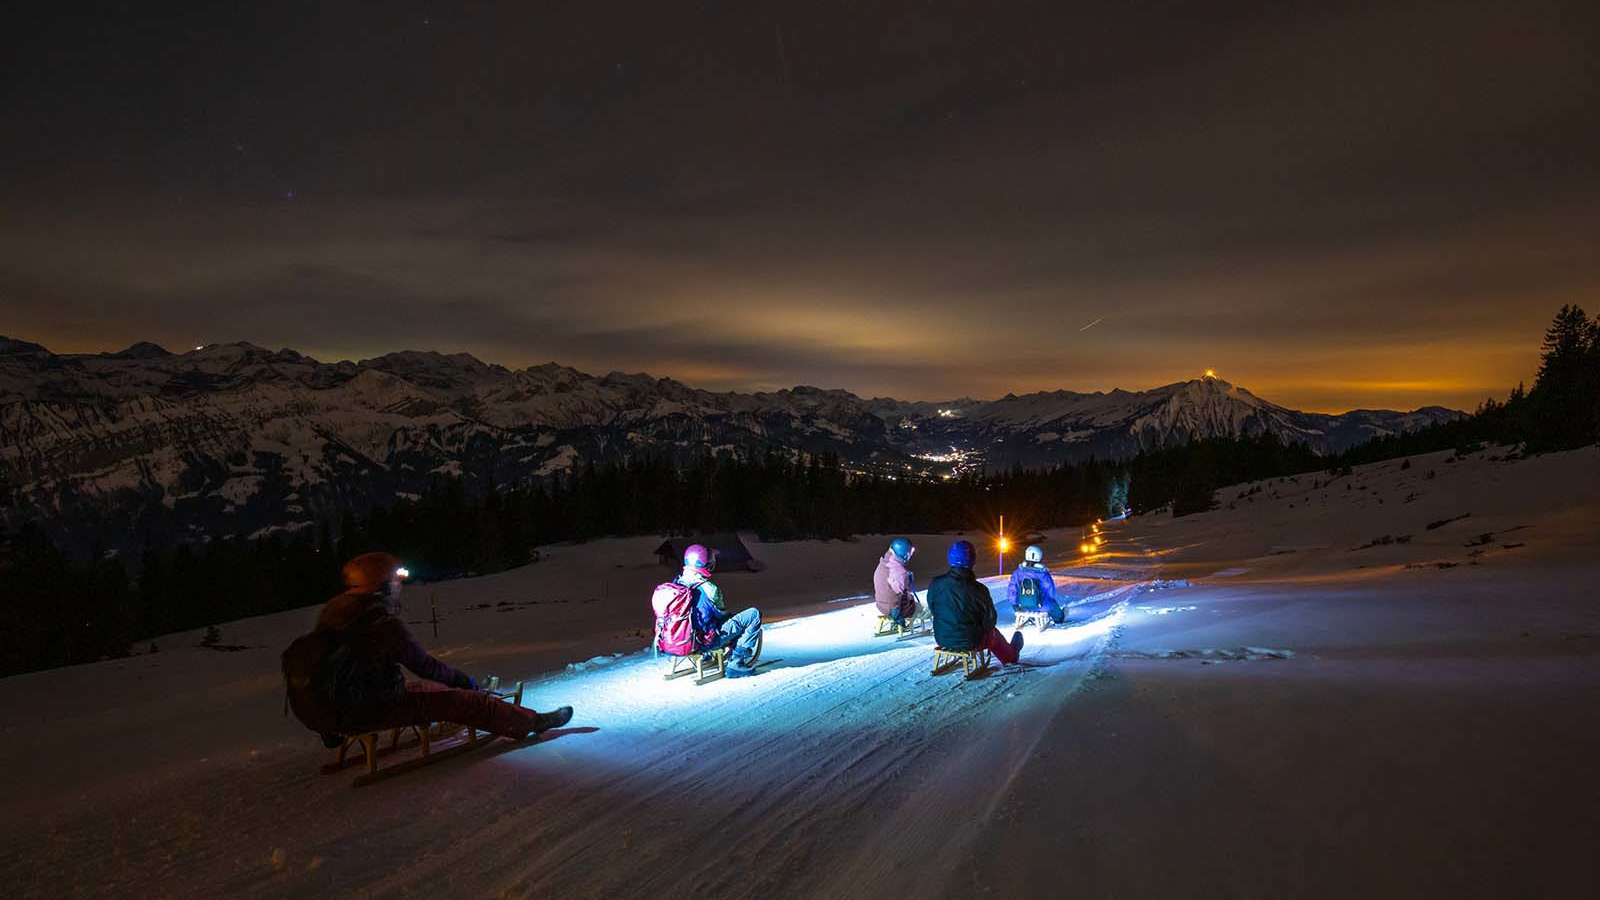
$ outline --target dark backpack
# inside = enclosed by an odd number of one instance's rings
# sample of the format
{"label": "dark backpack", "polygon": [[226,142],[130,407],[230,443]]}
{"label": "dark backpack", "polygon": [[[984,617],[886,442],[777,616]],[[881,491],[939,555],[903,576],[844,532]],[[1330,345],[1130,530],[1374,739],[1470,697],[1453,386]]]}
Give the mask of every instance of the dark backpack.
{"label": "dark backpack", "polygon": [[1026,577],[1020,580],[1018,606],[1025,609],[1036,609],[1039,604],[1039,587],[1037,579],[1033,577]]}
{"label": "dark backpack", "polygon": [[326,629],[317,629],[294,640],[282,653],[282,668],[285,681],[287,705],[307,728],[317,733],[331,733],[338,730],[338,707],[335,695],[339,670],[347,662],[348,648],[338,632]]}

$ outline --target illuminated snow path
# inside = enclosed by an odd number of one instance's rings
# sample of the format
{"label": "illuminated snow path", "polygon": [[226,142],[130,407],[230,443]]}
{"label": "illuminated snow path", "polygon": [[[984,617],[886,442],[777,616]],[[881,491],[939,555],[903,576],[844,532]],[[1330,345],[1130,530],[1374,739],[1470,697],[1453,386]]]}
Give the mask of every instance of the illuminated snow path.
{"label": "illuminated snow path", "polygon": [[[570,701],[582,710],[572,725],[599,729],[505,752],[495,763],[514,777],[479,787],[501,797],[471,837],[472,884],[600,896],[682,891],[694,885],[717,896],[758,896],[801,891],[822,897],[852,892],[886,868],[904,868],[896,883],[938,886],[949,874],[937,860],[955,858],[988,811],[982,801],[998,794],[1028,755],[1052,707],[1067,700],[1104,651],[1125,604],[1126,587],[1073,608],[1082,625],[1029,634],[1025,660],[1048,664],[964,682],[959,674],[930,675],[932,639],[871,638],[874,616],[870,603],[768,625],[762,657],[780,661],[754,678],[695,685],[687,678],[666,682],[648,652],[540,681],[530,691],[528,703],[541,709]],[[445,851],[418,857],[394,873],[389,888],[448,882],[462,855]],[[506,802],[521,792],[530,805],[524,814]],[[1000,621],[1008,624],[1012,613],[1001,603]]]}

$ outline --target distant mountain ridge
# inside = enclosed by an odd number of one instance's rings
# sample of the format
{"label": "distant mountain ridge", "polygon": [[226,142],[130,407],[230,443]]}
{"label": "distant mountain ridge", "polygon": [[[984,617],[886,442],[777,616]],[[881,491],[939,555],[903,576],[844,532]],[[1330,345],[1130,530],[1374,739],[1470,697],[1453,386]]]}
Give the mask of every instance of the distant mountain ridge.
{"label": "distant mountain ridge", "polygon": [[273,351],[247,343],[213,344],[177,355],[146,341],[114,353],[56,355],[38,344],[0,337],[0,471],[21,502],[5,516],[42,518],[60,538],[116,546],[137,542],[293,530],[420,492],[441,475],[458,476],[477,486],[507,486],[560,476],[582,465],[651,452],[685,461],[707,451],[747,456],[771,452],[834,453],[855,470],[905,475],[1119,457],[1199,437],[1272,433],[1326,452],[1463,415],[1437,406],[1406,413],[1362,410],[1334,416],[1288,410],[1215,378],[1199,379],[1139,392],[1045,392],[990,401],[908,402],[803,386],[770,393],[711,392],[643,374],[590,375],[553,363],[514,370],[465,355],[405,350],[358,362],[324,363],[289,349]]}

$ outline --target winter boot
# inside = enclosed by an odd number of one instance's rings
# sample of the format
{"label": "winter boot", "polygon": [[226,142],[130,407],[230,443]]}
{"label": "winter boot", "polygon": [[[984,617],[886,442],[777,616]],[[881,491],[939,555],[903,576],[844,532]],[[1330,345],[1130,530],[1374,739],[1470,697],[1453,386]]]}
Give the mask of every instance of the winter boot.
{"label": "winter boot", "polygon": [[569,706],[564,706],[548,713],[538,713],[532,730],[536,734],[563,726],[569,722],[573,715],[573,708]]}
{"label": "winter boot", "polygon": [[731,663],[724,669],[724,678],[731,679],[749,677],[755,673],[755,667],[748,665],[736,665]]}
{"label": "winter boot", "polygon": [[1022,631],[1018,630],[1013,633],[1010,640],[1010,644],[1014,652],[1020,656],[1024,643],[1024,637]]}

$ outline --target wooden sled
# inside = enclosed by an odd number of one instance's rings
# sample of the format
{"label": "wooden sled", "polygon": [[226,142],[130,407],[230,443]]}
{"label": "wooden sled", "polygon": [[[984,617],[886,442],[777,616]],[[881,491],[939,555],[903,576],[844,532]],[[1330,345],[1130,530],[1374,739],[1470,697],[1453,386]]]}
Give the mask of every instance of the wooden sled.
{"label": "wooden sled", "polygon": [[[696,676],[695,685],[702,685],[726,674],[727,662],[732,646],[727,646],[711,650],[682,655],[667,654],[669,661],[668,671],[663,676],[666,681],[692,674]],[[758,639],[751,660],[751,668],[758,667],[764,636]]]}
{"label": "wooden sled", "polygon": [[[477,728],[454,723],[438,722],[397,727],[389,730],[389,747],[380,749],[380,732],[374,731],[347,736],[340,748],[335,761],[322,767],[323,774],[331,774],[346,767],[350,750],[358,745],[362,750],[366,771],[354,779],[353,785],[358,787],[465,752],[493,739],[494,735],[486,733],[480,738]],[[421,745],[421,756],[380,770],[378,759],[401,749],[401,740],[408,732],[416,737],[416,744],[406,743],[406,747]],[[518,680],[510,690],[501,688],[498,676],[490,676],[482,689],[500,700],[521,706],[523,683]],[[465,731],[465,739],[441,751],[433,750],[433,742],[451,737]]]}
{"label": "wooden sled", "polygon": [[1035,627],[1038,632],[1042,632],[1055,624],[1049,612],[1043,609],[1035,610],[1016,610],[1013,630],[1020,630],[1029,625]]}
{"label": "wooden sled", "polygon": [[966,678],[972,678],[976,673],[990,666],[991,658],[989,651],[983,649],[971,650],[948,650],[935,646],[932,674],[939,675],[943,669],[960,664]]}
{"label": "wooden sled", "polygon": [[668,654],[669,663],[668,670],[663,676],[665,680],[672,680],[692,673],[696,678],[696,683],[700,684],[724,674],[726,667],[727,647],[680,656]]}
{"label": "wooden sled", "polygon": [[892,617],[884,615],[878,615],[874,634],[875,638],[893,636],[899,638],[918,636],[927,632],[931,623],[931,619],[925,617],[917,617],[905,622],[896,622]]}

